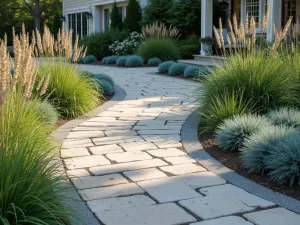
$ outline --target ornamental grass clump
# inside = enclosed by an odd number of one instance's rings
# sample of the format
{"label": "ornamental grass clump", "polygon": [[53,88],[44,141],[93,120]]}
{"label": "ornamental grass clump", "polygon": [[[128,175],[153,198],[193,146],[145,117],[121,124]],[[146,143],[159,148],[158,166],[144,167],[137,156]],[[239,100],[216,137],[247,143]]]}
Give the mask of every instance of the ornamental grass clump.
{"label": "ornamental grass clump", "polygon": [[120,57],[119,57],[116,63],[117,66],[125,66],[126,65],[126,61],[128,57],[129,56],[122,56]]}
{"label": "ornamental grass clump", "polygon": [[272,124],[277,125],[284,125],[290,127],[299,129],[300,127],[300,111],[294,108],[288,108],[284,107],[286,108],[281,108],[274,110],[271,111],[266,115],[268,119]]}
{"label": "ornamental grass clump", "polygon": [[282,139],[275,144],[271,146],[270,154],[266,157],[264,161],[266,166],[266,168],[269,172],[269,176],[276,182],[281,185],[286,184],[292,185],[296,185],[300,186],[300,133],[294,133]]}
{"label": "ornamental grass clump", "polygon": [[145,26],[142,29],[141,38],[144,40],[151,39],[149,38],[165,39],[176,40],[180,37],[180,33],[178,29],[175,27],[169,26],[169,27],[164,24],[165,23],[157,22],[157,21],[153,23]]}
{"label": "ornamental grass clump", "polygon": [[216,132],[216,139],[220,147],[225,150],[230,151],[238,151],[243,147],[244,141],[254,133],[258,132],[262,127],[266,127],[271,126],[270,122],[264,117],[255,115],[244,115],[242,116],[236,116],[231,119],[225,120],[218,128]]}
{"label": "ornamental grass clump", "polygon": [[281,126],[268,126],[261,129],[261,130],[255,133],[245,140],[244,145],[242,149],[242,157],[243,163],[247,170],[250,172],[262,173],[266,171],[266,163],[274,145],[277,145],[280,141],[289,136],[300,132],[292,128]]}
{"label": "ornamental grass clump", "polygon": [[157,65],[161,64],[161,60],[158,58],[152,58],[148,60],[147,63],[148,66],[159,66]]}
{"label": "ornamental grass clump", "polygon": [[160,64],[159,63],[158,72],[161,73],[168,73],[170,67],[174,64],[176,63],[173,61],[167,61],[165,62],[164,62]]}
{"label": "ornamental grass clump", "polygon": [[86,56],[83,60],[83,63],[86,64],[88,64],[93,63],[97,61],[97,58],[96,57],[92,55],[90,55]]}
{"label": "ornamental grass clump", "polygon": [[186,70],[187,66],[186,64],[180,63],[176,63],[172,65],[171,65],[169,69],[168,74],[174,76],[179,75],[183,75],[185,70]]}
{"label": "ornamental grass clump", "polygon": [[118,56],[110,56],[106,58],[105,63],[106,64],[111,65],[112,64],[116,64],[118,59]]}
{"label": "ornamental grass clump", "polygon": [[142,57],[133,55],[134,56],[129,56],[126,61],[125,66],[128,67],[139,67],[143,66],[143,59]]}
{"label": "ornamental grass clump", "polygon": [[176,60],[180,58],[180,53],[178,48],[175,43],[171,40],[167,39],[163,39],[151,38],[142,43],[138,49],[136,54],[142,57],[146,61],[152,58],[158,58],[164,61],[172,60]]}
{"label": "ornamental grass clump", "polygon": [[189,66],[189,68],[188,66],[184,72],[184,76],[187,78],[195,78],[203,75],[207,75],[211,73],[211,69],[207,68],[209,67],[199,66]]}
{"label": "ornamental grass clump", "polygon": [[99,92],[97,84],[95,83],[93,79],[86,76],[81,76],[81,72],[79,71],[77,67],[61,61],[49,62],[41,63],[38,73],[38,77],[41,78],[43,74],[50,74],[50,78],[49,85],[47,92],[48,97],[47,98],[50,103],[57,109],[61,116],[65,117],[72,118],[79,116],[92,110],[100,103],[101,92]]}

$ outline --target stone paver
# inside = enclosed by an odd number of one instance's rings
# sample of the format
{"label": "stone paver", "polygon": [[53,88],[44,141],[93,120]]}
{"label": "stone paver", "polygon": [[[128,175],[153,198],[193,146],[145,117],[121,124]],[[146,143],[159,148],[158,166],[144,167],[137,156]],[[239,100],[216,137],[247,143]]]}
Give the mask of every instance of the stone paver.
{"label": "stone paver", "polygon": [[140,206],[153,205],[157,203],[147,196],[143,195],[133,195],[135,196],[121,197],[113,198],[96,200],[88,201],[87,203],[90,208],[93,212],[110,210],[118,208],[127,208]]}
{"label": "stone paver", "polygon": [[61,156],[64,162],[67,174],[81,197],[101,223],[109,225],[225,225],[299,225],[300,216],[230,184],[220,177],[200,165],[184,151],[180,134],[184,123],[187,118],[197,106],[197,101],[193,92],[195,86],[186,80],[154,75],[156,68],[119,68],[91,66],[83,68],[96,73],[106,73],[112,76],[118,86],[123,88],[126,93],[125,99],[73,128],[62,143]]}
{"label": "stone paver", "polygon": [[168,204],[154,205],[146,206],[142,206],[130,208],[125,208],[106,211],[96,212],[96,214],[103,223],[107,225],[120,225],[120,221],[124,225],[168,225],[178,225],[182,224],[196,221],[196,219],[186,212],[180,207],[173,203]]}
{"label": "stone paver", "polygon": [[251,222],[258,225],[299,225],[300,223],[300,215],[297,214],[283,208],[273,208],[275,209],[271,209],[250,213],[242,215]]}

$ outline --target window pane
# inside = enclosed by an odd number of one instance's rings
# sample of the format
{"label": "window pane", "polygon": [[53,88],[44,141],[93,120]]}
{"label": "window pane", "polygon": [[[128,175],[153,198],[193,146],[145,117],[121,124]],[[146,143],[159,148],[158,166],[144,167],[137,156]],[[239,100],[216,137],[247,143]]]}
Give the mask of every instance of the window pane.
{"label": "window pane", "polygon": [[82,26],[83,32],[83,36],[86,36],[88,34],[88,30],[87,21],[88,23],[87,16],[86,18],[87,13],[83,13],[83,18],[82,16],[83,20]]}
{"label": "window pane", "polygon": [[72,14],[71,17],[72,15],[72,23],[73,35],[76,31],[75,32],[76,27],[76,16],[75,18],[76,14]]}
{"label": "window pane", "polygon": [[109,9],[104,9],[104,28],[105,30],[109,29],[109,24],[110,26],[109,22],[110,23],[109,21],[110,17],[109,19],[110,16]]}
{"label": "window pane", "polygon": [[259,20],[259,6],[260,1],[258,0],[246,0],[246,12],[250,18],[251,17],[253,16],[256,23],[256,26],[258,29],[260,21]]}
{"label": "window pane", "polygon": [[76,35],[80,36],[79,37],[80,40],[81,38],[81,27],[82,29],[81,22],[81,13],[76,14],[77,16],[77,28]]}

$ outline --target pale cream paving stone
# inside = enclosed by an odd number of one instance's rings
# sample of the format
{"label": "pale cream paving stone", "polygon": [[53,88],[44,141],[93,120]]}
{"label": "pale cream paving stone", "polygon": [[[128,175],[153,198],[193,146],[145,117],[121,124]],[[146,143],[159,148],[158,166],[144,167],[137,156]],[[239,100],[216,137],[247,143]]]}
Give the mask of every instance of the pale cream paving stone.
{"label": "pale cream paving stone", "polygon": [[89,148],[92,153],[92,154],[97,155],[102,155],[112,153],[117,153],[124,152],[121,147],[115,144],[113,144],[111,145],[96,146],[92,147]]}
{"label": "pale cream paving stone", "polygon": [[132,130],[123,130],[119,131],[121,130],[116,131],[112,130],[113,131],[106,131],[104,132],[106,136],[110,137],[113,136],[136,136],[138,135],[137,132],[136,132]]}
{"label": "pale cream paving stone", "polygon": [[80,126],[75,128],[74,127],[73,131],[108,131],[115,130],[113,131],[118,130],[129,130],[133,127],[131,126],[115,126],[111,127],[107,126],[101,126],[103,127],[99,126],[100,127],[95,126],[89,127]]}
{"label": "pale cream paving stone", "polygon": [[82,126],[92,127],[94,126],[98,127],[109,126],[132,126],[136,124],[136,122],[134,121],[121,121],[117,120],[115,121],[99,122],[95,121],[91,122],[85,122],[79,125]]}
{"label": "pale cream paving stone", "polygon": [[149,160],[153,158],[148,154],[145,152],[137,151],[135,152],[127,152],[119,153],[107,154],[106,157],[112,161],[114,161],[118,163],[131,162],[136,161]]}
{"label": "pale cream paving stone", "polygon": [[152,117],[146,116],[148,117],[140,116],[137,116],[133,117],[119,117],[119,120],[122,121],[137,121],[135,122],[139,121],[143,120],[141,121],[148,120],[155,120],[156,117]]}
{"label": "pale cream paving stone", "polygon": [[103,117],[108,117],[106,116],[116,117],[133,117],[137,115],[137,111],[136,113],[130,112],[132,113],[120,112],[115,112],[107,111],[102,113],[98,116]]}
{"label": "pale cream paving stone", "polygon": [[141,137],[147,141],[155,142],[159,142],[174,141],[181,141],[181,136],[179,135],[174,134],[172,135],[141,135]]}
{"label": "pale cream paving stone", "polygon": [[143,121],[140,121],[135,125],[140,126],[152,126],[161,125],[165,125],[166,121],[159,120],[161,121],[156,120],[152,121],[154,120],[147,120]]}
{"label": "pale cream paving stone", "polygon": [[89,176],[91,175],[87,170],[83,169],[76,169],[74,170],[66,170],[67,174],[69,178],[80,177]]}
{"label": "pale cream paving stone", "polygon": [[132,195],[139,194],[144,194],[145,191],[137,185],[133,183],[130,183],[126,184],[121,184],[113,186],[105,187],[95,188],[80,190],[78,191],[84,201],[88,201],[92,200],[110,198],[115,197]]}
{"label": "pale cream paving stone", "polygon": [[86,121],[98,121],[101,122],[99,121],[104,122],[116,120],[116,117],[104,117],[96,116],[98,117],[94,117]]}
{"label": "pale cream paving stone", "polygon": [[196,163],[196,161],[191,157],[187,155],[184,155],[182,156],[168,157],[164,158],[164,160],[174,165],[185,164],[192,163]]}
{"label": "pale cream paving stone", "polygon": [[153,150],[158,149],[154,144],[150,142],[142,141],[143,142],[139,142],[123,143],[119,145],[128,152],[136,151]]}
{"label": "pale cream paving stone", "polygon": [[110,225],[120,225],[120,221],[124,225],[176,225],[189,223],[197,221],[194,217],[189,214],[177,205],[173,203],[164,204],[145,206],[141,206],[129,208],[119,208],[111,210],[103,211],[96,212],[96,216],[105,224]]}
{"label": "pale cream paving stone", "polygon": [[202,196],[197,192],[193,189],[179,180],[171,177],[167,177],[169,178],[162,178],[143,181],[136,183],[141,187],[151,196],[159,202],[162,203],[178,201],[180,200],[194,198],[201,198]]}
{"label": "pale cream paving stone", "polygon": [[108,174],[121,172],[128,171],[137,170],[142,169],[151,168],[168,165],[167,163],[159,159],[150,159],[152,160],[136,161],[137,162],[123,163],[105,166],[93,167],[89,168],[90,172],[95,175],[103,175]]}
{"label": "pale cream paving stone", "polygon": [[94,146],[94,145],[91,140],[92,139],[79,139],[81,140],[73,139],[67,139],[69,140],[64,140],[62,144],[62,149],[67,148],[76,148],[89,147]]}
{"label": "pale cream paving stone", "polygon": [[92,212],[104,211],[111,210],[119,208],[127,208],[141,206],[151,205],[155,205],[157,203],[147,196],[143,195],[134,195],[132,196],[124,197],[120,197],[104,199],[97,200],[87,201],[87,205],[88,205]]}
{"label": "pale cream paving stone", "polygon": [[128,183],[127,179],[125,179],[122,175],[118,174],[109,174],[111,175],[97,176],[88,176],[77,178],[73,178],[71,179],[74,185],[77,189],[85,189],[89,188],[102,187],[116,185],[121,184]]}
{"label": "pale cream paving stone", "polygon": [[150,150],[148,151],[147,152],[155,157],[159,157],[161,158],[166,157],[179,156],[183,156],[187,155],[186,153],[176,148],[169,148],[167,149]]}
{"label": "pale cream paving stone", "polygon": [[182,125],[173,124],[175,125],[170,124],[168,125],[154,125],[140,126],[138,125],[133,127],[133,130],[141,130],[139,131],[144,130],[173,130],[180,131],[182,129]]}
{"label": "pale cream paving stone", "polygon": [[158,147],[162,149],[167,148],[177,148],[182,147],[182,143],[179,141],[171,140],[168,140],[164,141],[154,141],[153,143],[158,146]]}
{"label": "pale cream paving stone", "polygon": [[150,130],[142,129],[144,130],[139,130],[137,133],[140,135],[167,135],[180,134],[180,130]]}
{"label": "pale cream paving stone", "polygon": [[139,112],[137,113],[142,112],[146,109],[143,107],[138,107],[128,108],[115,106],[110,108],[106,111],[121,112],[125,112],[134,113]]}
{"label": "pale cream paving stone", "polygon": [[181,175],[186,174],[199,172],[206,171],[206,169],[198,165],[194,164],[182,164],[180,165],[176,165],[160,167],[161,170],[172,174],[175,175]]}
{"label": "pale cream paving stone", "polygon": [[64,161],[67,169],[78,169],[92,167],[105,165],[109,165],[110,163],[108,159],[101,155],[93,155],[89,156],[78,157],[66,159]]}
{"label": "pale cream paving stone", "polygon": [[236,216],[229,216],[227,217],[223,217],[215,219],[208,220],[196,223],[189,224],[192,225],[255,225],[251,223],[240,217]]}
{"label": "pale cream paving stone", "polygon": [[129,142],[143,141],[143,139],[139,136],[112,136],[114,137],[110,137],[96,138],[92,139],[96,146],[104,145],[117,144]]}
{"label": "pale cream paving stone", "polygon": [[155,168],[151,168],[149,169],[145,169],[130,171],[124,172],[124,175],[131,180],[135,182],[139,181],[148,180],[154,179],[167,177],[168,176],[164,173]]}
{"label": "pale cream paving stone", "polygon": [[73,131],[68,134],[67,139],[80,139],[91,138],[104,137],[104,132],[102,131]]}
{"label": "pale cream paving stone", "polygon": [[88,148],[70,148],[68,149],[61,149],[61,158],[65,159],[66,158],[78,157],[83,156],[89,156],[90,154],[87,149]]}
{"label": "pale cream paving stone", "polygon": [[300,215],[290,211],[284,208],[275,208],[271,209],[244,214],[243,217],[257,225],[299,225],[300,223]]}

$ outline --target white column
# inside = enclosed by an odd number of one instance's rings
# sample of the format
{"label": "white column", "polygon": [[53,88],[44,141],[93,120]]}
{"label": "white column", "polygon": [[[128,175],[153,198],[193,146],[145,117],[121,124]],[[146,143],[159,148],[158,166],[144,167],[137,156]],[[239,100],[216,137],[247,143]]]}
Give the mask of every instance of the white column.
{"label": "white column", "polygon": [[268,4],[270,8],[270,13],[267,28],[267,41],[272,42],[274,41],[274,26],[277,30],[281,29],[282,13],[282,0],[268,0]]}
{"label": "white column", "polygon": [[93,9],[93,18],[92,16],[93,24],[93,29],[94,33],[99,33],[100,31],[100,14],[101,16],[100,9],[96,6],[94,4]]}
{"label": "white column", "polygon": [[[201,0],[201,37],[205,37],[209,36],[212,37],[213,31],[213,0]],[[201,46],[201,50],[200,54],[202,55],[206,55],[202,45]]]}

